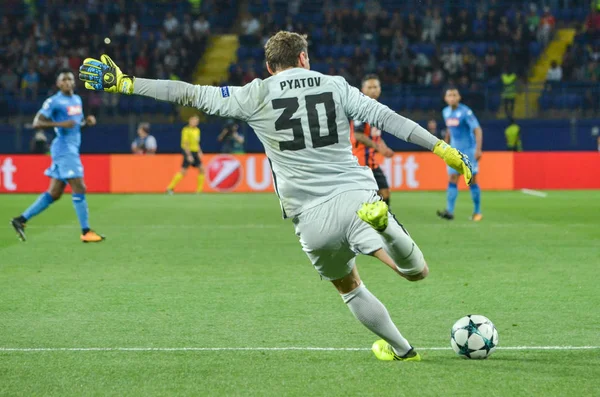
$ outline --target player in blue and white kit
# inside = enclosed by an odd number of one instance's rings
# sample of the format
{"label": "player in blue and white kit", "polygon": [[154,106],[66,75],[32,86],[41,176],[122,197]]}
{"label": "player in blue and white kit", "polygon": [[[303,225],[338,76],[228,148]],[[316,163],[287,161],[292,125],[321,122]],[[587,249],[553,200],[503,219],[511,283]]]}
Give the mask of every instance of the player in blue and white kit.
{"label": "player in blue and white kit", "polygon": [[[448,105],[443,111],[443,117],[445,121],[448,132],[445,137],[446,142],[468,156],[471,161],[473,173],[473,177],[470,189],[474,205],[474,211],[471,220],[478,221],[482,220],[481,207],[481,192],[478,182],[478,161],[482,155],[482,130],[478,121],[472,110],[467,106],[460,103],[461,99],[459,91],[455,88],[451,88],[446,91],[445,100]],[[454,212],[455,204],[458,194],[457,184],[459,179],[459,173],[448,167],[449,181],[447,193],[447,206],[445,210],[436,212],[441,218],[450,220],[454,219]]]}
{"label": "player in blue and white kit", "polygon": [[56,83],[59,92],[47,99],[33,121],[33,128],[37,129],[54,128],[56,136],[51,145],[52,164],[45,174],[51,178],[49,189],[39,196],[37,200],[18,217],[12,219],[11,223],[22,241],[27,240],[24,230],[26,224],[30,219],[43,211],[62,196],[68,183],[73,190],[72,199],[75,210],[81,226],[82,233],[80,239],[84,242],[100,242],[105,238],[91,230],[88,221],[88,208],[85,196],[85,185],[83,179],[84,174],[79,152],[81,140],[81,128],[96,125],[95,116],[84,117],[81,97],[74,94],[75,82],[74,75],[69,69],[59,72]]}

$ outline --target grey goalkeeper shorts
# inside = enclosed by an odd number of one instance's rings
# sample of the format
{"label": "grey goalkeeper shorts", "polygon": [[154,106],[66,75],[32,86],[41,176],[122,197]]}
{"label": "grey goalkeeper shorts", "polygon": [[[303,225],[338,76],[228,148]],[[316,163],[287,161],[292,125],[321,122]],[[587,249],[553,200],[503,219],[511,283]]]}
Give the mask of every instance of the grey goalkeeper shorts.
{"label": "grey goalkeeper shorts", "polygon": [[[342,193],[325,202],[298,215],[293,218],[296,234],[299,238],[303,250],[307,255],[315,268],[322,278],[328,280],[336,280],[344,277],[350,273],[355,265],[355,257],[359,254],[370,255],[384,247],[383,237],[370,226],[358,217],[357,212],[364,202],[374,202],[380,199],[376,191],[364,190],[356,190]],[[397,233],[402,239],[402,245],[406,246],[407,258],[412,262],[415,258],[411,256],[413,248],[418,250],[412,239],[400,224],[388,213],[390,227],[402,228],[402,233]],[[400,269],[413,267],[413,265],[397,263]],[[418,251],[421,256],[417,263],[422,263],[422,254]]]}

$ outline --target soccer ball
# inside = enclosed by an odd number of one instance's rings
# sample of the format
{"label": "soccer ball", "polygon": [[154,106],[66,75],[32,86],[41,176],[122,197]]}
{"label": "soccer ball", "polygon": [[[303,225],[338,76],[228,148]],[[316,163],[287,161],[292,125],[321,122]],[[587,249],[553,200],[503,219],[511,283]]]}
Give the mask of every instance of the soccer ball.
{"label": "soccer ball", "polygon": [[458,320],[453,326],[451,332],[451,345],[453,350],[461,357],[471,359],[484,359],[488,357],[495,351],[498,344],[498,333],[493,323],[487,317],[480,315],[468,315]]}

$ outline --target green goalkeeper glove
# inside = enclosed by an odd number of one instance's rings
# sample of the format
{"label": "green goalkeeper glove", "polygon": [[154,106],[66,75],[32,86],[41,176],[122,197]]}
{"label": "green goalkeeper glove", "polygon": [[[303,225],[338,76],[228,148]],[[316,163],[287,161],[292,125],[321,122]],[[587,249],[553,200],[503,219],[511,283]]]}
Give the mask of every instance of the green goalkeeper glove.
{"label": "green goalkeeper glove", "polygon": [[464,176],[465,182],[470,185],[472,178],[472,167],[468,157],[463,153],[452,147],[442,140],[439,140],[433,148],[433,153],[434,153],[443,159],[446,164]]}
{"label": "green goalkeeper glove", "polygon": [[102,91],[113,93],[120,93],[130,95],[133,93],[134,82],[135,77],[123,74],[119,67],[114,63],[110,57],[106,55],[102,55],[100,61],[92,58],[86,58],[79,70],[79,79],[85,82],[85,87],[91,90]]}

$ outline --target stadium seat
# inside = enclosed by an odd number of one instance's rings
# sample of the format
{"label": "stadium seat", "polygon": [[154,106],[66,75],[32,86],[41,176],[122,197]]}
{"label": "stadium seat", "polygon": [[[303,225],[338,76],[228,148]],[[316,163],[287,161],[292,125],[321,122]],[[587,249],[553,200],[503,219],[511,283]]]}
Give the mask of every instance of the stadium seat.
{"label": "stadium seat", "polygon": [[36,113],[40,108],[41,106],[35,101],[22,99],[19,103],[19,111],[23,113],[28,115]]}
{"label": "stadium seat", "polygon": [[424,96],[420,96],[417,100],[416,108],[423,111],[430,110],[432,107],[432,102],[430,97]]}
{"label": "stadium seat", "polygon": [[501,103],[501,97],[498,95],[490,95],[488,98],[488,109],[492,112],[496,112],[499,110]]}
{"label": "stadium seat", "polygon": [[158,101],[154,99],[150,98],[142,98],[142,112],[145,113],[153,113],[157,111],[158,107]]}
{"label": "stadium seat", "polygon": [[327,73],[328,69],[329,68],[327,63],[323,62],[317,62],[319,63],[311,64],[311,68],[316,71],[322,73]]}
{"label": "stadium seat", "polygon": [[119,99],[118,105],[118,109],[119,113],[123,114],[127,114],[128,113],[132,110],[134,97],[126,96],[120,96]]}
{"label": "stadium seat", "polygon": [[565,95],[555,95],[552,99],[552,108],[561,110],[566,108],[567,101],[565,100],[567,99]]}
{"label": "stadium seat", "polygon": [[355,50],[355,46],[351,45],[345,45],[343,48],[343,56],[346,57],[352,57],[354,54]]}
{"label": "stadium seat", "polygon": [[257,47],[252,49],[252,58],[258,61],[262,61],[263,60],[265,56],[264,53],[264,49],[261,47]]}
{"label": "stadium seat", "polygon": [[339,45],[336,45],[331,47],[331,56],[336,59],[342,56],[343,51],[343,47]]}
{"label": "stadium seat", "polygon": [[248,48],[244,46],[240,46],[238,50],[237,51],[237,56],[239,60],[244,60],[248,57],[249,51],[249,49]]}
{"label": "stadium seat", "polygon": [[410,111],[415,109],[417,101],[417,98],[414,96],[407,96],[405,99],[405,109]]}
{"label": "stadium seat", "polygon": [[540,43],[533,41],[535,42],[531,42],[529,46],[529,49],[531,56],[535,57],[539,57],[539,56],[541,53],[542,49],[542,45]]}
{"label": "stadium seat", "polygon": [[574,94],[570,94],[566,95],[566,108],[571,110],[575,110],[581,108],[583,103],[583,99],[580,95]]}
{"label": "stadium seat", "polygon": [[317,52],[317,57],[323,59],[323,58],[327,58],[329,55],[329,47],[326,45],[322,44],[320,45],[319,45],[316,52]]}
{"label": "stadium seat", "polygon": [[171,103],[162,101],[158,101],[158,108],[162,114],[168,115],[172,113],[173,111],[173,106]]}
{"label": "stadium seat", "polygon": [[487,51],[487,44],[483,42],[479,42],[477,43],[473,43],[469,45],[470,50],[477,56],[479,57],[483,57]]}
{"label": "stadium seat", "polygon": [[538,102],[541,109],[545,111],[551,108],[552,106],[552,99],[547,95],[543,95],[539,98]]}

